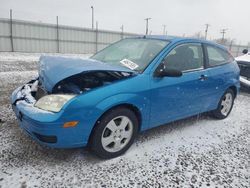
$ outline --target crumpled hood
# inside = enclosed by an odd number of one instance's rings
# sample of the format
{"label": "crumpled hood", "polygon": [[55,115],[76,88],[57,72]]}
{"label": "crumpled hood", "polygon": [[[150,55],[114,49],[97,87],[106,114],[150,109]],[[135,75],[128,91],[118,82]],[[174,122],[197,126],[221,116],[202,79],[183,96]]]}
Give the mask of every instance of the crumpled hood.
{"label": "crumpled hood", "polygon": [[119,66],[109,65],[108,63],[104,63],[96,60],[90,59],[70,58],[51,56],[41,56],[39,62],[40,62],[39,69],[39,79],[42,84],[43,87],[49,92],[51,92],[54,86],[61,80],[80,73],[90,71],[96,71],[94,70],[103,71],[117,71],[132,72],[136,72],[123,66]]}

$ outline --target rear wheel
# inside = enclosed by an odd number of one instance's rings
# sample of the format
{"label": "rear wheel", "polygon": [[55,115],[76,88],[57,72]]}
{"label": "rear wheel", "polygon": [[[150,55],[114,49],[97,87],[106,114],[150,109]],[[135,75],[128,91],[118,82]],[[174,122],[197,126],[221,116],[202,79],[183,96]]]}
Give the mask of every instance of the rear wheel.
{"label": "rear wheel", "polygon": [[97,124],[91,137],[91,141],[90,146],[92,151],[98,156],[102,158],[111,158],[116,157],[122,154],[130,147],[134,140],[137,134],[138,130],[138,121],[136,115],[130,110],[126,108],[121,107],[108,111],[100,120],[98,124]]}
{"label": "rear wheel", "polygon": [[235,95],[232,89],[228,89],[221,98],[217,108],[216,110],[212,111],[212,115],[216,118],[219,119],[223,119],[227,117],[230,113],[232,109],[234,102]]}

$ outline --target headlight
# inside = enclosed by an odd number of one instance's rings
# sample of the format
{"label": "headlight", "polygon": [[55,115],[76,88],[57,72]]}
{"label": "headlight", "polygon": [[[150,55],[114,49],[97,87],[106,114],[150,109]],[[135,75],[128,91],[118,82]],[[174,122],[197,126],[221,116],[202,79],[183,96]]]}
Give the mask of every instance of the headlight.
{"label": "headlight", "polygon": [[65,104],[68,101],[74,97],[76,95],[49,95],[45,96],[40,99],[35,103],[35,107],[48,111],[57,112],[59,112]]}

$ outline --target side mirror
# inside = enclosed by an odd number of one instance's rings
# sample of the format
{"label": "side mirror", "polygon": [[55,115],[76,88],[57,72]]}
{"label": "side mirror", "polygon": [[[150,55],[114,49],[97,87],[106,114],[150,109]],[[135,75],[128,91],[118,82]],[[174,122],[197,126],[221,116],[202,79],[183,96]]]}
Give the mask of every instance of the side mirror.
{"label": "side mirror", "polygon": [[248,53],[248,49],[244,49],[242,52],[243,54],[247,54]]}
{"label": "side mirror", "polygon": [[167,69],[163,63],[159,65],[154,74],[155,77],[161,77],[159,78],[166,77],[180,77],[182,76],[182,72],[178,70],[172,69]]}

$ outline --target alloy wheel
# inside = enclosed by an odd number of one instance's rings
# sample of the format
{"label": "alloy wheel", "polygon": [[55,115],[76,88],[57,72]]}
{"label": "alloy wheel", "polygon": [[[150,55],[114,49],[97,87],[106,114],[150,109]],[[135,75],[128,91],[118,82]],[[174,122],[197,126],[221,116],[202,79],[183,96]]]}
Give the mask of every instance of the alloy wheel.
{"label": "alloy wheel", "polygon": [[233,104],[233,97],[231,93],[226,93],[226,94],[223,99],[221,103],[221,113],[225,116],[227,116],[230,111]]}
{"label": "alloy wheel", "polygon": [[128,117],[124,116],[120,116],[113,118],[106,126],[103,131],[101,141],[103,147],[106,151],[111,152],[117,152],[123,149],[129,142],[133,134],[133,124],[131,120]]}

